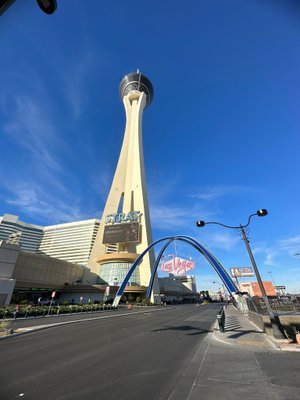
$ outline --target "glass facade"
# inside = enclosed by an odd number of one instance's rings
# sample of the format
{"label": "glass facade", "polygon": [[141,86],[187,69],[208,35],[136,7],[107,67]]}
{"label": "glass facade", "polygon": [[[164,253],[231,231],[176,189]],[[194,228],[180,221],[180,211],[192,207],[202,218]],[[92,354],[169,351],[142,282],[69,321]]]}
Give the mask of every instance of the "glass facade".
{"label": "glass facade", "polygon": [[[111,286],[115,285],[120,286],[132,265],[132,263],[122,262],[111,262],[109,263],[102,264],[100,270],[99,274],[101,278]],[[140,285],[140,279],[139,268],[136,269],[131,276],[129,283],[130,286]]]}

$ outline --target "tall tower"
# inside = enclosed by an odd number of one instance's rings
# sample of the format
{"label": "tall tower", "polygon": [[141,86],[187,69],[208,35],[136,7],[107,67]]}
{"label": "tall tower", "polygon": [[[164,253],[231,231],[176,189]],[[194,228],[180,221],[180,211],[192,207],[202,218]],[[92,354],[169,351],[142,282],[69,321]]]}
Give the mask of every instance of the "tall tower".
{"label": "tall tower", "polygon": [[[116,285],[122,282],[132,264],[139,255],[152,241],[152,233],[149,212],[145,177],[142,138],[142,118],[144,109],[150,104],[153,98],[153,88],[151,83],[141,72],[127,74],[121,81],[119,91],[126,111],[126,124],[122,147],[112,184],[104,210],[96,239],[88,264],[92,271],[96,273],[110,285]],[[154,251],[145,256],[136,273],[133,274],[129,282],[133,286],[148,286],[151,273],[151,267],[154,262]],[[153,293],[158,293],[158,282]]]}

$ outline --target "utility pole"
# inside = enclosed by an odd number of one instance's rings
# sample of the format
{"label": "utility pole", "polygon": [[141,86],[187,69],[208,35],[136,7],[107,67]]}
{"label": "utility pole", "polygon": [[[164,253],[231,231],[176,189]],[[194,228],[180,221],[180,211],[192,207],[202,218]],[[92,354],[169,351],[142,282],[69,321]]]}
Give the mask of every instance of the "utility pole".
{"label": "utility pole", "polygon": [[262,297],[264,301],[269,315],[274,337],[276,339],[285,339],[285,338],[281,324],[279,319],[278,316],[275,316],[273,311],[270,305],[263,283],[261,279],[260,274],[255,261],[252,251],[250,247],[248,238],[247,237],[243,226],[241,224],[239,228],[240,229],[242,236],[243,240],[244,240],[247,250],[249,256],[256,276],[262,295]]}

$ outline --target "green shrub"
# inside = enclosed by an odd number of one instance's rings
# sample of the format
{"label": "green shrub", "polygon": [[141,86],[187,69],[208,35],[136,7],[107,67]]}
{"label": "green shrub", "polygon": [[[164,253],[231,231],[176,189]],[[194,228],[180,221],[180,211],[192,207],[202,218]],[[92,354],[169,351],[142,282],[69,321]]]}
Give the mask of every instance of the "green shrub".
{"label": "green shrub", "polygon": [[2,320],[1,322],[0,320],[0,334],[8,334],[10,329],[10,321],[6,320]]}
{"label": "green shrub", "polygon": [[285,326],[285,331],[288,337],[294,341],[295,343],[296,339],[296,334],[300,332],[300,325],[298,324],[290,324],[287,326]]}

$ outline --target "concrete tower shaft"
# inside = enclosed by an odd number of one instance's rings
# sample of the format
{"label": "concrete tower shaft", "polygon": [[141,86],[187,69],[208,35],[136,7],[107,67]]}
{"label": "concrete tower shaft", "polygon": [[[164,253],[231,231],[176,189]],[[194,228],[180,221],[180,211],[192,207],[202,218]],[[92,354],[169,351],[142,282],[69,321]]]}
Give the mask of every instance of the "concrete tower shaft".
{"label": "concrete tower shaft", "polygon": [[[117,268],[125,263],[130,267],[131,263],[137,258],[140,253],[152,243],[152,234],[145,177],[142,135],[142,118],[144,108],[149,105],[153,97],[153,89],[149,80],[143,75],[139,73],[132,73],[125,76],[120,83],[120,94],[125,108],[126,118],[126,126],[121,150],[117,166],[111,187],[104,210],[95,244],[89,261],[89,265],[93,272],[97,273],[105,280],[104,272],[111,267]],[[126,242],[122,241],[108,245],[103,242],[104,232],[108,225],[115,225],[117,228],[122,221],[113,219],[115,215],[129,215],[130,213],[138,216],[139,228],[140,232],[138,242]],[[152,252],[144,258],[139,268],[139,275],[137,284],[141,286],[147,286],[151,276],[151,267],[154,263],[154,253]]]}

